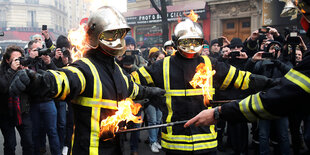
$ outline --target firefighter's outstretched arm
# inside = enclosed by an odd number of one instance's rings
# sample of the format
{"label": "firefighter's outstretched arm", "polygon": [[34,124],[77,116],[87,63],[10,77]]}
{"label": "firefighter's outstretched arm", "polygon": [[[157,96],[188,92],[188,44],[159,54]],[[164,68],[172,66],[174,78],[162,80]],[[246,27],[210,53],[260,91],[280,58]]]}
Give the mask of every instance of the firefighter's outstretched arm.
{"label": "firefighter's outstretched arm", "polygon": [[26,69],[17,72],[12,81],[10,85],[9,92],[11,96],[15,96],[19,95],[23,92],[27,91],[30,94],[34,96],[49,96],[53,95],[53,90],[54,84],[52,81],[52,77],[45,71],[34,72],[34,71]]}
{"label": "firefighter's outstretched arm", "polygon": [[10,85],[10,89],[9,90],[11,95],[18,95],[22,92],[26,92],[28,94],[32,96],[43,97],[48,97],[60,99],[60,100],[71,99],[80,94],[85,90],[85,78],[82,73],[79,69],[73,66],[68,66],[63,69],[55,70],[50,70],[46,71],[40,70],[36,72],[29,70],[22,70],[17,72],[12,81]]}

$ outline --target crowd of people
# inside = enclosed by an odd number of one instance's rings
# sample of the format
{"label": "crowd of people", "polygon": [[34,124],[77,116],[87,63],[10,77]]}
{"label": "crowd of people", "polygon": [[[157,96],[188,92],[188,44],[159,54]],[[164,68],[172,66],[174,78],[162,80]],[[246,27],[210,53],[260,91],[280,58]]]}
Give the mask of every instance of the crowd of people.
{"label": "crowd of people", "polygon": [[[187,20],[177,24],[173,39],[164,43],[163,47],[139,47],[131,36],[125,36],[129,27],[118,26],[117,30],[125,30],[123,35],[109,35],[117,38],[108,38],[104,41],[122,39],[126,43],[124,55],[119,47],[112,48],[101,41],[87,40],[88,44],[92,47],[86,54],[86,58],[73,63],[70,52],[72,47],[67,37],[60,35],[54,44],[49,36],[48,30],[42,30],[42,35],[36,35],[32,38],[24,49],[15,45],[8,45],[3,54],[0,71],[1,99],[0,125],[4,140],[4,155],[15,154],[16,140],[15,127],[20,135],[23,154],[44,154],[46,150],[46,135],[47,135],[51,154],[56,155],[74,153],[104,154],[102,153],[121,154],[119,141],[127,138],[126,133],[109,141],[99,141],[98,130],[94,124],[99,122],[101,110],[90,102],[96,99],[110,99],[99,104],[110,104],[130,96],[138,103],[147,96],[148,102],[142,101],[143,107],[136,116],[144,116],[145,125],[149,126],[190,119],[204,109],[208,108],[203,104],[202,89],[194,89],[189,83],[195,72],[195,68],[200,62],[204,62],[216,71],[209,91],[212,95],[207,99],[215,101],[243,99],[249,95],[264,90],[277,84],[277,79],[282,77],[301,61],[305,52],[309,50],[300,35],[296,36],[293,44],[290,34],[281,34],[276,28],[267,27],[268,31],[262,33],[256,29],[244,42],[239,38],[234,38],[229,41],[225,36],[213,40],[209,43],[203,37],[201,29],[197,23]],[[216,151],[225,152],[228,145],[237,154],[249,154],[249,123],[219,121],[216,126],[209,126],[184,128],[182,125],[148,130],[148,138],[145,142],[149,144],[151,152],[158,153],[160,149],[164,149],[169,155],[188,153],[216,154]],[[270,154],[270,144],[276,154],[291,154],[290,144],[294,154],[300,154],[303,147],[310,147],[310,120],[308,115],[295,114],[290,116],[272,120],[261,120],[251,123],[252,146],[257,154]],[[140,136],[139,132],[131,132],[129,141],[131,154],[138,155]],[[113,106],[107,108],[103,106],[107,110],[104,115],[109,116],[115,110]],[[153,87],[164,89],[166,94],[164,99],[157,96],[162,91]],[[131,123],[128,128],[139,128],[143,124]],[[180,33],[189,30],[196,30],[191,35]],[[112,8],[104,7],[98,11],[109,12]],[[110,85],[99,86],[104,80],[109,81]],[[228,137],[227,144],[223,143],[224,134]],[[110,32],[113,30],[106,29],[101,32]],[[115,19],[124,18],[117,14]],[[90,28],[93,21],[90,16]],[[98,36],[89,36],[98,39]],[[94,14],[98,16],[105,14]],[[100,69],[102,72],[95,71]]]}

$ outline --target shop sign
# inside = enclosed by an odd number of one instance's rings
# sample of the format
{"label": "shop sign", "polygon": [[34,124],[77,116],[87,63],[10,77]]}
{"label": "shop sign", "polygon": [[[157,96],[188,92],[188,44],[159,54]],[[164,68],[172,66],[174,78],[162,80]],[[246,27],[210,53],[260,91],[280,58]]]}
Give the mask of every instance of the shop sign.
{"label": "shop sign", "polygon": [[[160,23],[162,20],[160,15],[158,14],[151,14],[149,15],[144,15],[136,16],[126,17],[127,22],[129,25],[146,24]],[[188,15],[190,12],[190,10],[185,10],[187,11],[183,11],[169,12],[167,14],[167,18],[168,22],[172,22],[180,20],[179,19],[183,20],[187,17],[184,15]],[[198,13],[199,19],[206,19],[206,14],[205,9],[195,9],[197,10],[193,10],[197,15]]]}

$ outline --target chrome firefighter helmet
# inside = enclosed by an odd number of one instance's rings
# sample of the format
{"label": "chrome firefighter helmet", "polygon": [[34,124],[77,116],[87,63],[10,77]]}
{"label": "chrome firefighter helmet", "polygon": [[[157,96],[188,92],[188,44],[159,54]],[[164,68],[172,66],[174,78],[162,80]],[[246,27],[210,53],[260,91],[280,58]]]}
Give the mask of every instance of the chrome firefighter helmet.
{"label": "chrome firefighter helmet", "polygon": [[183,56],[186,58],[193,58],[200,54],[201,50],[202,50],[203,38],[203,33],[202,29],[198,23],[194,22],[189,19],[185,19],[187,20],[181,22],[176,25],[174,32],[174,34],[177,40],[176,43],[178,50],[182,56]]}
{"label": "chrome firefighter helmet", "polygon": [[124,37],[125,37],[130,28],[127,23],[125,18],[124,17],[120,12],[113,8],[109,6],[103,6],[94,12],[90,17],[88,21],[86,29],[87,29],[87,33],[86,42],[91,48],[95,49],[99,47],[106,53],[112,56],[117,56],[121,55],[125,52],[126,48],[126,45]]}
{"label": "chrome firefighter helmet", "polygon": [[[169,40],[165,42],[163,48],[163,52],[164,50],[165,54],[170,56],[171,55],[175,52],[174,46],[174,42],[171,40]],[[169,49],[168,48],[167,50],[168,46],[173,47]]]}

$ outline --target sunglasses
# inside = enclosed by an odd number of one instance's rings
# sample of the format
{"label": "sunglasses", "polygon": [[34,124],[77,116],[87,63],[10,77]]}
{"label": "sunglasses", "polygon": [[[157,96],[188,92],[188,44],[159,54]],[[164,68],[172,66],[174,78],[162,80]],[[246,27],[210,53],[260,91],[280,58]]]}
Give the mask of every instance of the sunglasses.
{"label": "sunglasses", "polygon": [[203,48],[209,48],[209,45],[203,45]]}
{"label": "sunglasses", "polygon": [[195,46],[201,46],[203,41],[200,39],[182,39],[178,41],[178,43],[179,45],[184,47]]}
{"label": "sunglasses", "polygon": [[116,29],[118,30],[114,30],[106,31],[102,32],[99,37],[100,40],[113,41],[117,40],[118,39],[122,39],[126,36],[127,32],[127,30],[125,29]]}

